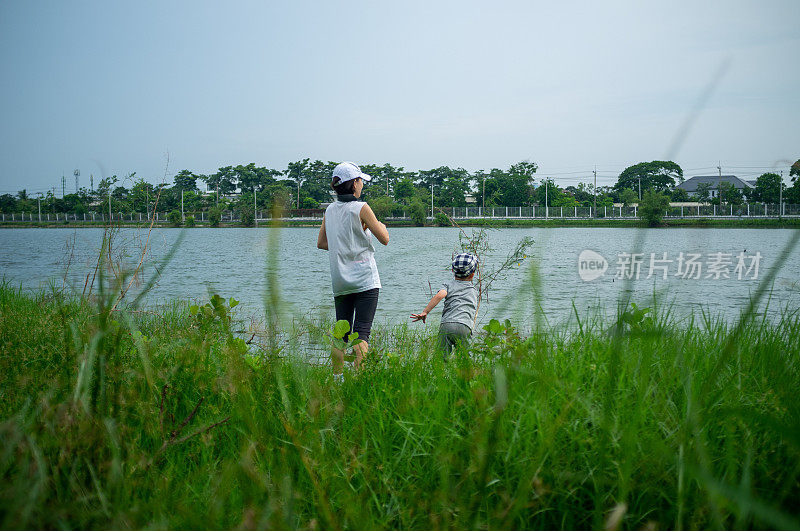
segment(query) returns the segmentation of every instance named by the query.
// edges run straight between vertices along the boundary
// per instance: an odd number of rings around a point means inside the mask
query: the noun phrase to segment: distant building
[[[685,190],[690,197],[696,197],[699,185],[708,183],[710,199],[719,196],[720,183],[728,183],[734,186],[738,190],[748,196],[754,188],[755,181],[745,181],[733,175],[710,175],[708,176],[694,176],[680,184],[676,188]]]

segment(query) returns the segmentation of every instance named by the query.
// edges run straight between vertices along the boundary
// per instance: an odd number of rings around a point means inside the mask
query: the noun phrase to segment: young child
[[[478,263],[477,257],[469,253],[461,253],[456,256],[452,263],[454,279],[445,283],[441,289],[436,293],[421,313],[417,314],[411,314],[411,319],[416,322],[420,320],[424,323],[429,312],[444,298],[444,304],[438,340],[437,348],[441,350],[446,358],[453,348],[460,343],[467,344],[474,324],[478,301],[478,291],[472,282]]]

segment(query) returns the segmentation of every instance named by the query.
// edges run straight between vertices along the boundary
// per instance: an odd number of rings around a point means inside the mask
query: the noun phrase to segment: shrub
[[[392,215],[397,206],[397,205],[390,197],[382,196],[370,201],[370,205],[378,219],[384,220],[388,217]]]
[[[195,220],[194,216],[190,215],[186,216],[184,224],[185,227],[191,228],[195,227]]]
[[[209,211],[209,223],[211,227],[219,227],[221,219],[221,211],[217,206]]]
[[[648,190],[644,193],[638,209],[638,214],[639,218],[647,222],[650,227],[661,225],[665,212],[669,205],[669,196],[665,194],[652,190]]]
[[[410,216],[413,223],[417,226],[424,226],[426,221],[427,216],[426,205],[422,201],[418,199],[414,199],[410,205]]]
[[[179,227],[183,224],[181,212],[177,210],[172,210],[168,215],[168,219],[169,223],[175,227]]]
[[[435,215],[435,221],[436,225],[441,226],[451,226],[451,223],[449,219],[445,214],[441,212],[437,212]]]
[[[250,227],[254,226],[254,213],[252,209],[247,207],[243,207],[239,209],[239,214],[240,222],[243,227]]]

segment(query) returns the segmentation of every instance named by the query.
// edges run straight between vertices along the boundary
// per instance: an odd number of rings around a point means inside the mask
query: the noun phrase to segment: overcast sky
[[[73,169],[80,169],[82,187],[103,176],[133,173],[155,183],[184,169],[211,174],[220,166],[252,162],[279,169],[300,158],[398,164],[411,171],[445,165],[475,169],[505,168],[523,159],[539,163],[541,176],[553,175],[565,185],[586,179],[596,165],[600,184],[610,184],[626,165],[672,156],[689,175],[715,173],[718,160],[724,172],[752,178],[774,166],[785,171],[800,153],[800,0],[724,1],[486,2],[376,1],[208,2],[35,2],[6,0],[0,4],[0,109],[0,193],[26,188],[35,193],[59,185],[67,174],[67,193],[74,189]],[[697,103],[713,88],[703,106]]]

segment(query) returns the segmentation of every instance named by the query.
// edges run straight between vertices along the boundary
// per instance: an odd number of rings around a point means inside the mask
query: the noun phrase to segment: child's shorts
[[[467,346],[471,333],[471,329],[467,326],[461,323],[444,322],[440,324],[437,349],[441,351],[446,358],[452,350],[460,345]]]

